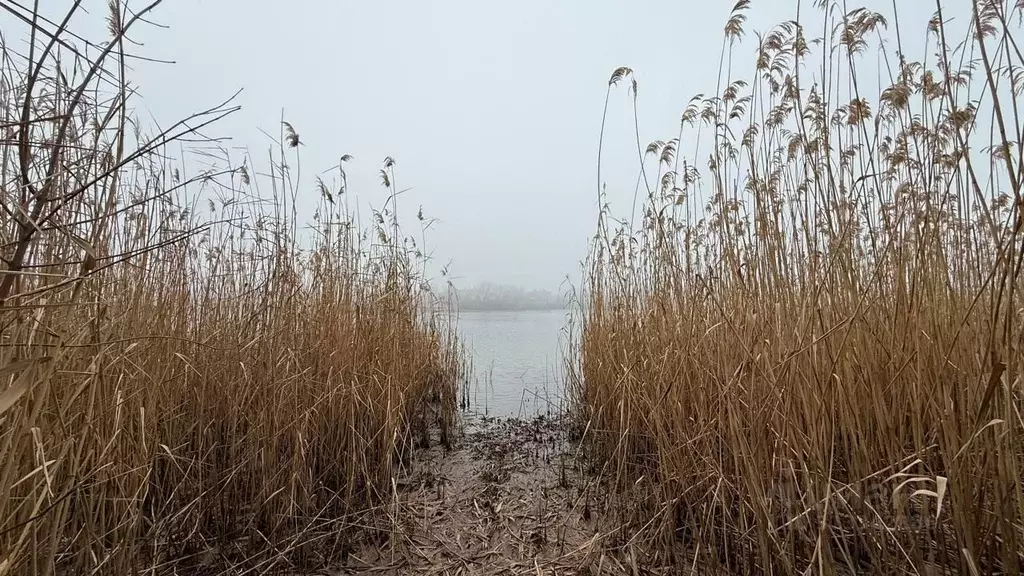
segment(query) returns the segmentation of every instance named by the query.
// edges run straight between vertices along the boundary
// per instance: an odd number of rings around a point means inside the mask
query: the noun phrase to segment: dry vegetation
[[[757,37],[757,50],[741,49],[749,1],[738,2],[726,27],[719,89],[713,97],[698,96],[685,112],[676,139],[652,143],[641,155],[648,195],[637,228],[603,211],[581,302],[580,346],[573,387],[597,455],[666,559],[702,573],[1019,573],[1024,562],[1024,519],[1021,320],[1024,205],[1020,95],[1024,89],[1024,58],[1019,35],[1024,4],[990,0],[935,4],[932,22],[908,22],[830,0],[792,6],[797,18]],[[927,30],[928,57],[910,61],[901,44],[912,35],[919,46]],[[733,62],[756,53],[756,73],[740,80],[732,72]],[[634,107],[637,87],[630,69],[614,73],[608,88],[630,83]],[[958,29],[942,12],[956,10]]]
[[[148,138],[130,111],[133,93],[126,77],[126,32],[147,18],[153,4],[128,8],[112,0],[107,41],[91,46],[67,28],[80,9],[76,1],[64,21],[49,21],[15,3],[3,4],[4,17],[22,28],[4,30],[0,95],[0,257],[0,574],[100,573],[118,574],[229,569],[236,574],[295,568],[346,553],[358,529],[389,524],[386,505],[395,497],[393,480],[412,446],[433,426],[445,436],[453,423],[460,356],[447,319],[435,314],[418,274],[419,264],[395,217],[394,162],[388,159],[382,172],[388,196],[373,225],[361,229],[345,206],[344,157],[335,183],[299,184],[299,135],[286,122],[265,173],[256,173],[250,157],[238,162],[202,133],[207,126],[234,110],[229,103],[194,116]],[[297,195],[321,195],[314,228],[304,233],[298,222]]]

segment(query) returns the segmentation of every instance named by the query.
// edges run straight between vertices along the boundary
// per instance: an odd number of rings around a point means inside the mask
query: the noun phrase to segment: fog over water
[[[556,413],[563,405],[563,363],[568,334],[561,331],[566,319],[564,310],[527,310],[523,311],[481,311],[463,312],[459,319],[459,332],[464,341],[473,350],[471,371],[468,375],[467,390],[470,411],[495,416],[526,416]]]

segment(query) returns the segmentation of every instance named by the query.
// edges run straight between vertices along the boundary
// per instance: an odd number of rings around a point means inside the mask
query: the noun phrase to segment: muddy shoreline
[[[656,574],[641,563],[634,547],[623,547],[621,529],[604,512],[602,486],[587,471],[579,441],[565,416],[538,416],[530,419],[500,418],[464,414],[450,449],[435,441],[430,448],[417,450],[404,477],[395,480],[397,497],[392,510],[393,528],[386,542],[364,541],[348,555],[344,565],[329,573],[337,575],[382,574],[480,575],[517,574]]]

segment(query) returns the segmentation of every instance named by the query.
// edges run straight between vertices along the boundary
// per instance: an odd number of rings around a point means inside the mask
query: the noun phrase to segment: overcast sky
[[[555,290],[566,276],[576,283],[597,216],[596,154],[608,75],[618,66],[632,66],[639,82],[640,141],[675,137],[680,114],[695,92],[714,92],[724,24],[733,5],[732,0],[610,2],[438,0],[397,1],[271,0],[166,0],[151,16],[158,26],[141,26],[131,37],[142,43],[134,52],[174,64],[136,63],[131,77],[143,96],[139,106],[164,124],[219,102],[241,88],[242,111],[210,130],[211,135],[232,136],[232,146],[248,147],[257,158],[265,158],[268,142],[258,128],[277,134],[281,111],[301,135],[304,175],[334,166],[342,154],[353,154],[348,183],[362,206],[382,204],[385,195],[377,173],[385,156],[395,157],[399,188],[412,187],[399,204],[410,217],[421,204],[426,216],[440,219],[427,240],[437,265],[452,261],[452,272],[463,285],[485,280]],[[628,210],[638,172],[630,95],[622,85],[613,92],[606,135],[604,173],[614,210]],[[747,26],[747,41],[738,49],[736,70],[750,70],[756,44],[752,33],[796,16],[796,1],[754,0]],[[923,41],[924,26],[934,3],[899,0],[903,26],[919,33],[904,42]],[[102,40],[105,31],[97,25],[107,2],[86,1],[95,22],[78,24]],[[302,182],[310,211],[316,198],[311,177]],[[891,14],[892,1],[858,2]],[[45,1],[44,6],[51,15],[70,3]]]

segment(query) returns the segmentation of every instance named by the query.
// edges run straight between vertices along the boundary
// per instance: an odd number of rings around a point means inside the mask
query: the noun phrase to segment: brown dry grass
[[[694,570],[757,573],[1020,573],[1024,538],[1021,312],[1024,209],[1021,118],[1018,107],[1024,61],[1018,42],[1022,5],[985,0],[960,6],[969,22],[961,43],[940,10],[928,27],[929,57],[924,63],[901,59],[897,19],[833,2],[805,2],[799,18],[758,37],[756,75],[743,81],[730,74],[750,3],[738,2],[726,28],[719,93],[697,98],[684,113],[678,138],[648,146],[643,181],[650,181],[640,229],[603,214],[581,302],[579,362],[572,365],[574,393],[598,459],[616,479],[636,522],[662,543],[664,558]],[[608,86],[632,79],[630,69],[619,69]],[[860,69],[878,60],[882,78]],[[681,159],[691,144],[700,152]]]
[[[127,112],[133,95],[126,81],[125,35],[156,3],[131,9],[112,0],[107,50],[85,49],[61,22],[49,22],[16,5],[3,7],[25,26],[16,32],[31,39],[22,52],[4,43],[0,106],[0,257],[0,574],[128,573],[227,569],[236,574],[302,567],[344,553],[360,528],[386,516],[375,512],[394,497],[393,480],[413,444],[435,423],[446,434],[453,423],[460,355],[448,321],[434,313],[395,217],[394,161],[385,162],[389,198],[375,226],[361,231],[348,210],[343,168],[337,184],[318,183],[320,202],[311,241],[303,245],[295,209],[300,189],[298,134],[286,123],[265,175],[256,173],[250,157],[239,163],[201,133],[206,126],[234,110],[228,102],[147,138]],[[208,166],[193,178],[181,174],[199,162]],[[168,155],[181,149],[180,165]]]

